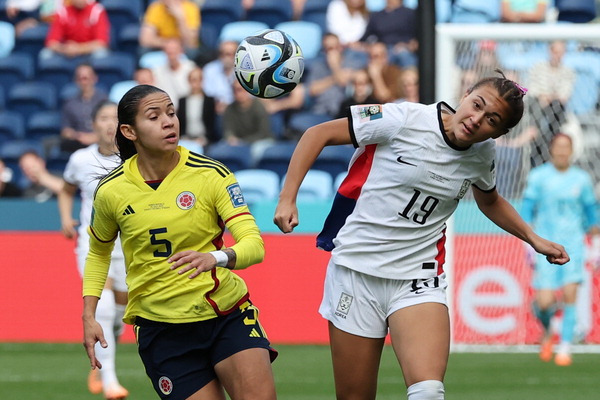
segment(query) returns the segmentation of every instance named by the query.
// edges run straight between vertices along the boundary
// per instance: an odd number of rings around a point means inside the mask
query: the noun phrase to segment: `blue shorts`
[[[230,314],[204,321],[177,324],[157,322],[137,317],[134,328],[138,345],[138,351],[150,379],[160,398],[173,400],[186,399],[217,377],[214,368],[216,364],[236,353],[251,348],[264,348],[269,350],[272,362],[278,354],[271,346],[258,320],[258,309],[248,301]]]

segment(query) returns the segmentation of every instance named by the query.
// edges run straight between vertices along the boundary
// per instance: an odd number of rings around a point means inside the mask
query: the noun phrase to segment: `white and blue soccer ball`
[[[296,41],[288,34],[280,30],[269,29],[247,37],[240,43],[236,51],[234,63],[235,76],[243,88],[254,96],[265,98],[276,98],[292,91],[300,81],[304,71],[304,60],[302,52]]]

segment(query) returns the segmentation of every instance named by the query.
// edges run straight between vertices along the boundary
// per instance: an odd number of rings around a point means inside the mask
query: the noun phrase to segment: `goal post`
[[[445,101],[456,108],[467,87],[482,77],[494,75],[494,69],[499,68],[524,87],[529,87],[531,81],[530,68],[538,62],[548,59],[550,42],[557,40],[564,41],[567,49],[562,62],[574,70],[575,76],[573,91],[564,109],[564,116],[556,121],[547,121],[548,117],[533,100],[531,94],[525,96],[525,113],[521,122],[505,137],[497,141],[497,186],[500,193],[519,209],[526,178],[530,169],[548,160],[548,137],[543,135],[544,129],[555,129],[569,134],[574,140],[577,165],[590,173],[598,189],[600,180],[600,116],[599,105],[600,73],[600,27],[596,24],[436,24],[436,99]],[[447,258],[446,267],[449,283],[448,299],[451,313],[453,345],[511,346],[518,348],[537,343],[541,330],[531,311],[532,292],[530,288],[531,270],[526,264],[524,245],[520,241],[503,232],[481,214],[471,196],[465,196],[448,225]],[[578,339],[583,343],[600,345],[600,276],[588,267],[586,284],[581,287],[578,308]],[[560,325],[560,315],[555,322],[556,327]]]

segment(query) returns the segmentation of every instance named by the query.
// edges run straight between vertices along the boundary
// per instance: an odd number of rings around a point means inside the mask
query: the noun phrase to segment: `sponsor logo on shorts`
[[[177,196],[176,202],[178,207],[183,210],[187,210],[191,209],[194,205],[196,201],[195,195],[192,192],[186,191],[181,193]]]
[[[158,382],[158,386],[160,390],[164,395],[170,395],[173,389],[173,384],[171,380],[167,377],[163,376],[159,378]]]
[[[342,293],[336,309],[335,315],[341,317],[345,319],[348,314],[351,305],[353,300],[353,296],[350,295],[343,292]]]

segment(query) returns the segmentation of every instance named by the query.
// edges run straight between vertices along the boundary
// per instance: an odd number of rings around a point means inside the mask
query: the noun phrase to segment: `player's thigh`
[[[223,388],[218,380],[214,379],[195,393],[185,400],[226,400],[226,397]]]
[[[264,348],[250,348],[236,353],[221,361],[215,365],[215,371],[220,381],[227,392],[233,400],[272,400],[276,399],[274,379],[271,367],[270,351]]]
[[[371,338],[359,336],[343,331],[335,327],[333,323],[329,322],[329,332],[335,384],[337,398],[346,400],[351,399],[375,399],[378,371],[385,338]]]
[[[417,382],[428,380],[434,380],[443,381],[448,360],[450,341],[450,324],[448,310],[445,304],[433,302],[427,302],[406,307],[396,311],[388,318],[393,348],[402,368],[406,385],[409,386]]]

